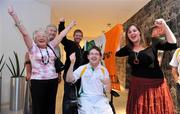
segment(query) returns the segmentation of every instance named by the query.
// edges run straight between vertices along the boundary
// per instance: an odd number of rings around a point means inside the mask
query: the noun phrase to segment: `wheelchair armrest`
[[[119,93],[112,89],[110,93],[111,93],[111,95],[115,97],[119,97],[120,96]]]

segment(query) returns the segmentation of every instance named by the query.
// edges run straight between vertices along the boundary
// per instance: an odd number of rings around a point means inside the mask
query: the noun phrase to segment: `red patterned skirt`
[[[175,110],[174,106],[167,83],[165,79],[149,79],[136,77],[132,76],[130,85],[128,97],[127,106],[126,110],[127,114],[175,114]]]

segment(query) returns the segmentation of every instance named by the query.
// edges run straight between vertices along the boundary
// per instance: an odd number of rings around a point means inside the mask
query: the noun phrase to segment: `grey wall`
[[[50,6],[40,3],[34,0],[15,0],[11,1],[7,0],[0,0],[0,56],[3,54],[5,54],[5,58],[6,62],[10,62],[8,60],[9,55],[11,57],[13,57],[13,51],[16,51],[18,54],[20,58],[21,67],[22,66],[24,65],[24,55],[27,50],[25,45],[22,39],[22,36],[14,25],[14,23],[10,16],[8,15],[7,10],[9,4],[13,4],[14,7],[22,22],[27,29],[30,35],[32,35],[33,31],[40,28],[41,27],[45,27],[46,25],[50,23],[50,18],[51,14],[50,13],[51,11]],[[10,77],[11,77],[10,73],[5,66],[5,67],[2,73],[2,104],[7,104],[9,103],[10,85]]]

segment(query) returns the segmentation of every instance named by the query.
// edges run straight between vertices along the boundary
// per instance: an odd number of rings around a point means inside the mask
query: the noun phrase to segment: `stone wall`
[[[179,46],[180,42],[180,0],[151,0],[147,5],[140,10],[126,22],[125,21],[124,26],[125,28],[127,24],[132,23],[136,23],[141,29],[144,34],[149,44],[151,41],[151,30],[155,19],[160,18],[164,18],[167,22],[169,26],[173,32],[176,36],[178,43]],[[176,104],[177,104],[176,95],[175,92],[176,94],[175,84],[172,78],[171,69],[171,68],[169,65],[169,63],[172,57],[172,53],[173,55],[174,51],[166,51],[165,53],[164,51],[162,62],[162,68],[165,76],[168,81],[169,86],[175,103]],[[129,68],[127,65],[126,70],[126,74],[128,78],[129,75]],[[179,108],[180,110],[180,107],[177,107],[177,105],[176,106],[178,111]],[[180,111],[179,112],[180,114]]]

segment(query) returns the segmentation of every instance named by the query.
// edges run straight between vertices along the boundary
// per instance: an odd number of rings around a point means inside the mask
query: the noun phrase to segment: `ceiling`
[[[116,24],[118,23],[122,24],[128,19],[131,17],[139,10],[151,0],[36,0],[39,2],[46,4],[51,5],[51,17],[52,23],[57,24],[59,23],[59,18],[64,17],[68,24],[74,18],[77,22],[76,28],[75,26],[74,29],[79,28],[84,32],[84,37],[89,39],[90,38],[96,38],[96,37],[101,35],[104,31],[106,31]],[[67,35],[72,36],[72,34],[73,30]]]

